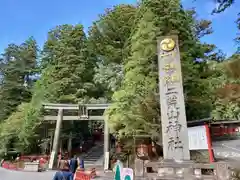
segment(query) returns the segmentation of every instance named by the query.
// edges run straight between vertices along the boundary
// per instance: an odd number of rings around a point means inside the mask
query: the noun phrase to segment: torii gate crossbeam
[[[44,116],[44,121],[57,121],[54,136],[53,145],[49,163],[49,169],[53,169],[54,165],[56,164],[58,151],[59,142],[61,126],[62,125],[62,121],[78,121],[83,120],[88,121],[95,120],[104,121],[104,170],[108,170],[109,166],[109,129],[107,123],[104,119],[103,115],[97,116],[90,116],[88,113],[89,110],[106,110],[109,106],[111,104],[59,104],[47,103],[43,103],[43,108],[46,110],[58,110],[58,115],[56,116]],[[79,114],[79,116],[64,116],[64,110],[78,110]]]

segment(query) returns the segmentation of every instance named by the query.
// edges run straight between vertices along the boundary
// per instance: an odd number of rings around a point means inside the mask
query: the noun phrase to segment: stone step
[[[83,158],[84,158],[84,164],[88,167],[101,166],[102,168],[103,164],[103,158],[104,160],[103,155],[104,153],[103,148],[103,144],[99,144],[95,146],[91,149],[89,151]]]

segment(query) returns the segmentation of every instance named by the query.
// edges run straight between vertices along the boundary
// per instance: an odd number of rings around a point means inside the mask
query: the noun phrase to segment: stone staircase
[[[90,167],[103,166],[104,156],[103,145],[104,147],[103,143],[99,143],[97,144],[92,148],[83,156],[85,167]]]

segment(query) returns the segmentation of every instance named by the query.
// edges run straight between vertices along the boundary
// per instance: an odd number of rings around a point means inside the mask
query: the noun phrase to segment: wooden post
[[[159,75],[159,87],[161,110],[162,136],[163,143],[163,147],[164,159],[185,160],[190,160],[190,156],[189,147],[187,126],[186,119],[185,107],[183,90],[182,81],[182,76],[181,69],[180,56],[178,44],[178,40],[177,36],[170,36],[168,37],[163,37],[159,38],[158,43],[158,53]]]
[[[107,120],[103,121],[105,122],[104,127],[104,171],[107,171],[109,168],[109,129],[108,125]]]
[[[51,154],[49,164],[49,169],[54,169],[52,168],[56,165],[57,161],[58,151],[59,144],[60,134],[61,128],[63,117],[63,109],[59,109],[58,112],[58,118],[56,123],[56,127],[54,137],[53,145]]]

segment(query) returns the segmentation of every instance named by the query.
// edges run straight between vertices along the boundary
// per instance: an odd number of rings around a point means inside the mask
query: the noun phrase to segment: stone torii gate
[[[109,166],[108,167],[109,161],[109,130],[107,122],[104,119],[104,115],[94,116],[89,115],[89,111],[94,110],[104,110],[104,111],[108,108],[110,104],[62,104],[44,103],[43,106],[44,110],[58,110],[58,114],[57,116],[45,115],[44,117],[44,121],[56,121],[56,125],[53,142],[52,151],[50,157],[49,165],[49,169],[53,169],[54,165],[56,165],[58,152],[59,143],[60,135],[61,131],[62,121],[104,121],[104,170],[108,170]],[[78,111],[78,116],[64,116],[64,110],[74,110]]]

